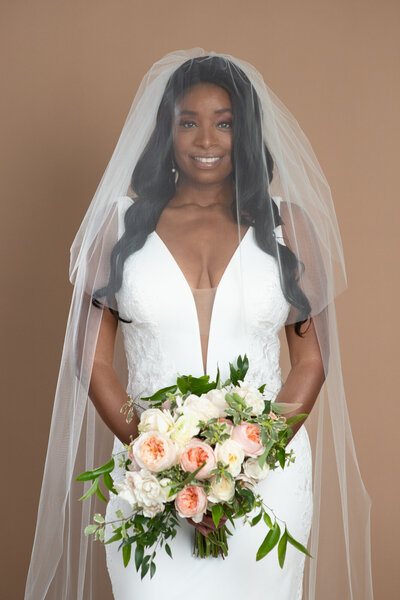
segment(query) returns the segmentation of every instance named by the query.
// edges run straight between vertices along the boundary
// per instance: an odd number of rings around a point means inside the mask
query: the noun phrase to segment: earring
[[[179,173],[174,164],[174,162],[172,163],[173,165],[171,170],[175,175],[175,185],[177,184],[179,176]]]

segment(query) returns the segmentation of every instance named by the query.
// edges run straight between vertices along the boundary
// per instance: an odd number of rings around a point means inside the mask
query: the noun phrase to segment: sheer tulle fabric
[[[70,280],[74,286],[56,391],[35,536],[25,595],[25,600],[99,600],[110,596],[105,566],[104,548],[85,537],[83,531],[95,512],[104,512],[104,506],[97,498],[78,503],[83,490],[74,478],[83,471],[105,463],[112,451],[113,435],[102,422],[89,398],[89,385],[102,311],[90,302],[94,292],[108,283],[111,276],[110,255],[118,239],[118,222],[122,199],[136,194],[131,187],[132,174],[156,126],[158,110],[170,77],[188,60],[222,60],[236,85],[238,75],[247,91],[242,105],[249,107],[249,96],[258,99],[261,108],[260,129],[262,136],[254,145],[266,143],[274,162],[274,177],[270,180],[266,161],[263,166],[269,185],[271,220],[276,218],[273,202],[277,205],[284,224],[275,223],[271,252],[283,277],[284,270],[279,245],[285,243],[305,266],[299,285],[309,300],[327,379],[306,424],[312,445],[314,510],[309,549],[314,558],[305,561],[305,597],[310,600],[344,598],[370,600],[372,596],[370,561],[369,499],[360,475],[352,436],[342,378],[336,319],[333,300],[347,286],[341,242],[329,187],[309,142],[293,116],[272,92],[254,67],[229,55],[209,53],[198,47],[189,50],[170,53],[153,65],[142,81],[129,112],[116,147],[71,247]],[[192,290],[197,308],[204,358],[207,346],[207,334],[212,305],[217,291]],[[234,162],[238,232],[237,260],[241,264],[243,216],[238,208],[246,195],[243,165]],[[129,377],[121,335],[119,331],[115,348],[114,366],[124,387]],[[247,307],[242,284],[235,294],[235,302],[241,302],[244,316]],[[125,224],[134,226],[136,208],[130,208],[125,214]],[[115,297],[103,297],[104,306],[119,310]],[[298,321],[298,312],[294,308],[288,315],[288,324]]]

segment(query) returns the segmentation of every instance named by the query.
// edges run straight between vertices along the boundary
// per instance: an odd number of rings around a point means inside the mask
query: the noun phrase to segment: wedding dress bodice
[[[120,315],[132,323],[121,323],[129,373],[128,392],[137,395],[150,395],[159,388],[175,383],[177,374],[200,376],[205,372],[214,379],[219,365],[222,381],[229,376],[229,364],[239,355],[247,354],[250,363],[246,380],[267,384],[266,389],[274,396],[281,388],[281,373],[279,363],[280,344],[278,334],[288,315],[289,305],[282,292],[276,260],[258,247],[255,240],[254,229],[250,226],[228,263],[218,286],[207,291],[191,288],[172,254],[156,232],[150,233],[143,247],[125,260],[122,285],[116,296]],[[124,196],[120,214],[120,236],[122,233],[124,212],[133,200]]]

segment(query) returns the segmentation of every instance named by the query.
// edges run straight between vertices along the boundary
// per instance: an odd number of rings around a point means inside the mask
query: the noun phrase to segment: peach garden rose
[[[141,434],[130,446],[131,454],[134,459],[139,466],[153,472],[160,472],[169,468],[177,462],[177,450],[175,445],[167,434],[156,431],[149,431]]]
[[[206,463],[199,472],[194,476],[198,479],[206,479],[210,477],[210,471],[216,467],[216,457],[213,448],[207,443],[197,439],[192,439],[183,446],[180,452],[180,464],[183,469],[187,471],[192,472],[199,468],[204,461],[206,461]]]
[[[189,485],[182,489],[177,495],[175,499],[175,506],[179,515],[183,518],[190,518],[197,523],[202,522],[203,516],[207,509],[207,497],[202,487],[194,485]]]
[[[261,442],[260,435],[261,428],[257,424],[245,422],[234,427],[231,435],[231,439],[235,440],[242,448],[246,456],[258,457],[264,452],[264,447]]]

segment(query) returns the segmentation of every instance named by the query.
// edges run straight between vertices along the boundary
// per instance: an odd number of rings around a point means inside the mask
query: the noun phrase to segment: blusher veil
[[[257,232],[257,239],[276,259],[285,286],[286,259],[282,249],[284,241],[304,268],[298,284],[309,301],[326,374],[325,383],[306,423],[312,446],[314,508],[309,550],[314,558],[306,560],[304,595],[307,599],[351,598],[368,600],[373,597],[370,558],[370,500],[361,478],[352,436],[342,378],[334,300],[347,286],[341,240],[329,186],[310,144],[293,116],[269,88],[258,71],[248,63],[228,55],[194,49],[169,53],[154,64],[142,80],[125,122],[118,142],[71,247],[70,280],[74,286],[56,391],[34,542],[24,599],[97,600],[103,597],[99,574],[105,568],[104,549],[99,543],[93,544],[82,532],[95,513],[104,511],[104,506],[95,496],[81,504],[77,499],[82,495],[82,485],[74,480],[78,473],[107,462],[113,446],[113,434],[101,420],[88,395],[94,354],[103,310],[92,303],[92,297],[115,277],[109,257],[119,238],[118,222],[127,196],[137,197],[132,185],[132,174],[156,128],[160,104],[171,80],[179,67],[192,60],[217,62],[224,65],[222,84],[230,79],[237,101],[249,118],[259,115],[259,136],[248,149],[249,161],[263,160],[258,166],[267,184],[261,199],[266,228]],[[254,164],[243,165],[234,150],[233,159],[239,244],[245,209],[251,195],[245,173]],[[114,365],[123,386],[127,380],[127,368],[121,336],[117,335]],[[125,215],[125,223],[134,226],[137,208],[146,200],[139,196]],[[118,304],[113,294],[98,298],[105,307],[118,311]],[[302,318],[298,308],[292,307],[287,323],[295,323]],[[145,244],[146,232],[135,231],[135,247]],[[273,178],[264,149],[265,143],[273,160]],[[169,167],[169,157],[160,149],[160,162]],[[172,198],[173,174],[165,195]],[[246,310],[245,297],[242,293],[243,315]],[[153,230],[159,215],[154,213]]]

